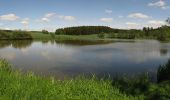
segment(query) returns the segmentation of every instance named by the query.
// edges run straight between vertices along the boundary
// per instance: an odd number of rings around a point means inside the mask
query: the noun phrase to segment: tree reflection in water
[[[3,40],[1,41],[0,42],[0,48],[3,48],[11,46],[14,48],[20,49],[29,47],[29,45],[30,47],[33,41],[31,40],[13,40],[11,41],[7,40]]]

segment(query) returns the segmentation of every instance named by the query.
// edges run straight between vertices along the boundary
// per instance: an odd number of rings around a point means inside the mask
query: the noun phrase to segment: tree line
[[[55,34],[58,35],[88,35],[102,33],[100,32],[109,33],[113,31],[113,29],[112,28],[105,26],[77,26],[79,27],[75,27],[61,28],[56,30]]]
[[[141,30],[133,29],[115,29],[105,26],[81,26],[75,27],[61,28],[56,30],[55,33],[57,35],[87,35],[98,34],[98,37],[101,38],[107,37],[110,38],[116,38],[127,39],[144,38],[152,38],[160,40],[163,40],[161,41],[168,39],[166,38],[170,38],[170,26],[167,26],[170,25],[170,18],[166,19],[167,25],[164,25],[160,27],[153,29],[155,28],[149,27],[145,27]]]
[[[109,27],[103,26],[83,26],[73,27],[57,29],[55,33],[57,35],[87,35],[98,34],[98,37],[101,38],[107,37],[108,38],[114,38],[127,39],[144,38],[152,38],[160,40],[167,40],[165,39],[170,38],[170,26],[165,25],[160,27],[159,27],[155,29],[151,27],[145,27],[141,30],[133,29],[114,29]],[[45,33],[44,30],[43,33]]]

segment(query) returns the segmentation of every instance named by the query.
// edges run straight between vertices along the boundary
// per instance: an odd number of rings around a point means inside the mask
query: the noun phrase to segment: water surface
[[[129,74],[133,75],[145,72],[148,72],[152,74],[156,74],[157,69],[160,64],[165,64],[170,57],[170,43],[162,43],[158,41],[154,40],[126,40],[104,41],[59,41],[61,42],[55,41],[28,41],[21,40],[23,41],[0,41],[0,56],[6,59],[15,66],[16,69],[19,69],[24,72],[27,71],[32,71],[39,74],[46,75],[53,75],[60,78],[65,77],[70,77],[81,74],[88,74],[93,73],[99,75],[106,75],[108,74],[114,77],[114,76],[122,74]]]

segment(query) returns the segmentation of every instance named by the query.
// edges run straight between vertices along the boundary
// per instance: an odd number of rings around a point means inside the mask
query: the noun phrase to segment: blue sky
[[[121,28],[125,29],[134,28],[138,28],[138,29],[143,27],[146,26],[158,27],[166,23],[163,21],[170,16],[170,1],[168,0],[1,0],[0,3],[0,28],[3,29],[18,29],[35,30],[39,30],[46,29],[50,31],[54,31],[57,28],[74,26],[91,25],[104,25],[109,26],[113,28]]]

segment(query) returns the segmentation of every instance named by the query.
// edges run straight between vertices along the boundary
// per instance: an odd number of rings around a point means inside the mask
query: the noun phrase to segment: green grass
[[[112,86],[112,81],[108,80],[102,80],[97,79],[94,77],[90,78],[90,79],[82,77],[78,77],[74,79],[70,80],[65,80],[59,81],[61,80],[56,80],[53,78],[46,78],[34,75],[33,73],[22,74],[18,71],[16,71],[12,70],[11,65],[7,62],[4,60],[0,60],[0,100],[141,100],[144,98],[141,96],[135,96],[135,97],[121,93],[117,87]]]
[[[0,100],[169,100],[170,98],[170,83],[169,81],[165,81],[160,83],[154,83],[150,81],[148,76],[146,74],[141,76],[135,76],[133,79],[125,77],[118,79],[113,80],[99,79],[94,76],[90,78],[89,77],[81,76],[71,79],[58,80],[53,78],[54,77],[44,77],[36,75],[35,74],[31,72],[24,74],[23,74],[19,71],[13,70],[11,65],[5,60],[0,59]]]
[[[31,36],[32,34],[33,39],[38,39],[42,40],[46,39],[44,40],[48,39],[63,40],[101,40],[101,39],[97,37],[97,34],[89,35],[54,35],[56,36],[50,34],[54,34],[55,33],[48,34],[44,34],[40,32],[30,32]]]
[[[31,35],[33,39],[52,39],[52,37],[48,34],[44,34],[41,32],[29,32]]]

